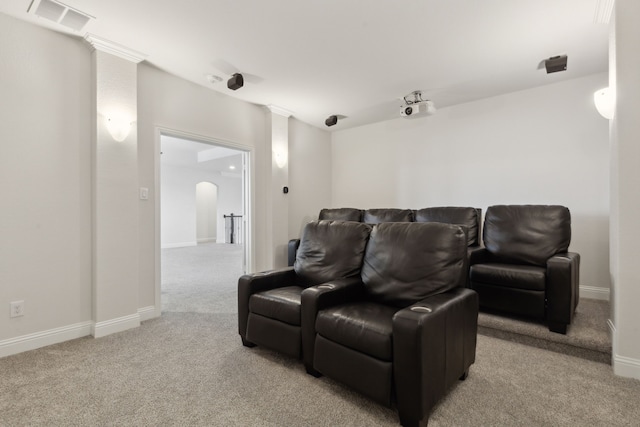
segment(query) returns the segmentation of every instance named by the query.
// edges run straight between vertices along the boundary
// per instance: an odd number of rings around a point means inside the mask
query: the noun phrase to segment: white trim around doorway
[[[253,190],[252,181],[254,174],[253,163],[254,147],[222,139],[164,127],[156,126],[155,130],[154,143],[155,154],[154,159],[154,179],[153,192],[156,196],[154,209],[155,233],[154,255],[155,279],[155,313],[159,318],[162,309],[161,304],[161,202],[160,198],[161,176],[161,169],[160,165],[161,159],[161,135],[185,139],[229,148],[244,152],[243,198],[245,211],[243,220],[245,224],[244,259],[245,272],[253,271],[253,259],[252,255],[253,237],[253,230],[251,226],[253,217]]]

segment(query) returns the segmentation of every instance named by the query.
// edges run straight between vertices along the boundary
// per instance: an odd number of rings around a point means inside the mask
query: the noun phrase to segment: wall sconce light
[[[114,140],[120,142],[124,141],[130,133],[132,122],[124,117],[112,116],[105,118],[105,124],[108,131]]]
[[[276,164],[279,168],[283,168],[287,163],[287,153],[281,150],[276,150],[278,151],[274,151],[274,157]]]
[[[609,87],[598,90],[594,94],[594,103],[598,112],[605,118],[610,120],[613,118],[615,109],[615,94]]]

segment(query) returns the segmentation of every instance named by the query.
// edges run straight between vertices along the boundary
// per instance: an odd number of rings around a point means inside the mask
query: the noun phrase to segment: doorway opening
[[[218,189],[217,185],[207,181],[203,181],[196,184],[196,236],[198,244],[217,241],[217,197]]]
[[[237,311],[236,291],[238,278],[246,272],[250,239],[237,239],[247,234],[249,189],[246,172],[250,153],[217,141],[197,139],[160,133],[160,213],[160,257],[159,302],[162,312],[228,313]],[[229,240],[228,218],[231,214],[235,219],[234,239]]]

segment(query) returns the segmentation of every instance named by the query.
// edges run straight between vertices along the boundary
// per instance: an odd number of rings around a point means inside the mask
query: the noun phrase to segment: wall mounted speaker
[[[545,66],[547,73],[551,73],[563,71],[567,70],[567,55],[562,55],[560,56],[555,56],[545,60]]]
[[[325,121],[325,125],[329,127],[334,125],[337,124],[338,119],[336,115],[330,115]]]
[[[244,81],[242,74],[238,73],[236,73],[232,75],[232,77],[228,80],[227,85],[227,87],[232,90],[236,90],[243,87]]]

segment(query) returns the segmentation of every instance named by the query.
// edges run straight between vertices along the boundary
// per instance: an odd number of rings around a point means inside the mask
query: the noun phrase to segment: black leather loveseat
[[[332,221],[313,221],[304,227],[294,266],[279,270],[242,276],[238,283],[239,332],[245,346],[262,345],[303,359],[307,372],[315,376],[325,375],[343,383],[385,405],[396,405],[403,426],[426,425],[431,410],[457,380],[466,378],[470,365],[475,361],[478,309],[478,298],[475,291],[465,288],[467,267],[467,234],[461,226],[439,223],[383,223],[374,225],[356,222]]]

